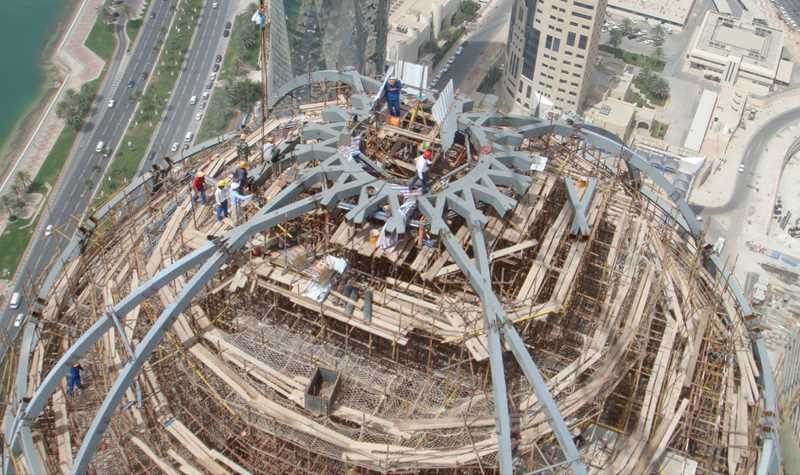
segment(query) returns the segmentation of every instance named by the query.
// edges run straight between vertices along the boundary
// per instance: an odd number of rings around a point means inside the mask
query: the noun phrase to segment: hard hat
[[[433,153],[429,150],[425,150],[423,154],[423,157],[427,159],[431,158],[432,154]]]
[[[246,168],[247,164],[247,162],[245,161],[240,161],[239,164],[239,168]]]
[[[428,142],[424,142],[421,144],[421,148],[424,152],[424,150],[428,150],[430,148],[430,144]]]
[[[220,188],[224,188],[226,184],[226,181],[223,179],[218,182],[218,187]]]
[[[196,176],[199,177],[203,177],[207,174],[204,171],[200,170],[198,171]]]

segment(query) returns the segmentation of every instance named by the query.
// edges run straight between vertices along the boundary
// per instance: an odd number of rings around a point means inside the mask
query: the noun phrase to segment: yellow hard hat
[[[218,182],[218,187],[220,188],[224,188],[226,184],[226,181],[223,179]]]
[[[240,161],[239,164],[239,168],[246,168],[247,164],[247,162],[245,161]]]

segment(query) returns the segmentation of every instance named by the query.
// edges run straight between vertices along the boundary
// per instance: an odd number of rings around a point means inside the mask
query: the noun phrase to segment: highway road
[[[462,54],[455,57],[455,61],[449,65],[447,72],[443,73],[436,85],[436,89],[442,89],[451,78],[456,89],[460,88],[462,82],[478,63],[478,59],[488,55],[492,57],[505,54],[504,50],[506,38],[502,38],[502,44],[495,42],[495,37],[500,30],[507,28],[510,20],[509,14],[513,4],[513,0],[494,0],[488,6],[486,11],[482,11],[471,32],[466,35],[466,40]],[[446,58],[441,62],[447,65]],[[451,51],[449,55],[453,55],[455,51]],[[441,71],[441,66],[435,70]],[[463,91],[469,93],[474,91]]]
[[[126,129],[135,107],[127,99],[133,91],[142,89],[145,82],[142,78],[142,72],[151,73],[157,54],[155,50],[158,38],[163,36],[173,16],[172,2],[163,0],[153,1],[145,19],[133,51],[128,53],[123,25],[117,25],[115,33],[120,44],[109,66],[108,72],[83,131],[78,136],[77,145],[50,197],[27,251],[18,269],[15,290],[29,296],[34,295],[36,279],[44,278],[43,271],[51,260],[60,253],[76,230],[80,219],[90,202],[98,180],[108,164],[108,159],[94,150],[99,140],[115,151]],[[23,301],[21,308],[17,310],[4,309],[0,317],[0,328],[8,329],[8,337],[13,341],[19,329],[11,324],[17,313],[28,313],[27,302]],[[47,224],[52,224],[56,231],[46,238],[41,231]],[[6,354],[6,339],[0,340],[0,355]],[[108,107],[108,99],[114,99],[116,103],[113,108]],[[130,80],[136,82],[133,88],[127,87]],[[155,19],[149,16],[155,12]]]
[[[178,143],[181,149],[186,145],[185,138],[187,132],[191,131],[195,140],[201,123],[196,117],[197,112],[204,114],[207,106],[207,100],[202,99],[203,92],[212,92],[205,87],[210,81],[210,76],[217,55],[223,55],[229,38],[222,38],[227,21],[233,23],[231,1],[220,1],[217,9],[211,8],[211,3],[207,2],[201,17],[182,73],[166,108],[166,115],[148,152],[140,170],[146,170],[151,164],[150,156],[157,160],[166,155],[172,155],[172,144]],[[192,96],[197,96],[197,103],[191,106],[190,101]]]
[[[773,117],[766,123],[752,136],[745,149],[744,157],[741,163],[744,164],[746,172],[741,174],[737,174],[734,190],[729,201],[723,205],[716,207],[693,207],[696,212],[700,212],[704,216],[712,216],[725,214],[735,211],[749,201],[749,194],[755,192],[749,184],[753,177],[752,171],[757,169],[758,163],[768,155],[767,145],[770,140],[783,129],[800,122],[800,109],[791,109]],[[785,151],[778,152],[782,161]]]

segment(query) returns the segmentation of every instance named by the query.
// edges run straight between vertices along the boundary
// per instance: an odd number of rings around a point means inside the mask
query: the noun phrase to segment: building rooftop
[[[745,20],[709,11],[707,12],[696,40],[692,54],[699,55],[705,53],[727,58],[731,56],[741,57],[741,62],[771,71],[777,71],[780,60],[784,39],[784,31],[770,27],[763,21],[756,19]]]
[[[695,0],[677,0],[673,1],[655,0],[609,0],[608,6],[635,15],[666,22],[680,26],[684,26]]]

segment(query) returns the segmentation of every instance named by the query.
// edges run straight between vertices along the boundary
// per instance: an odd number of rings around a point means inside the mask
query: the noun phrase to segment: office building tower
[[[536,114],[540,102],[552,103],[554,107],[562,111],[580,112],[588,89],[591,70],[597,51],[607,0],[515,0],[511,15],[507,48],[506,66],[503,82],[503,97],[516,111]]]
[[[319,70],[329,69],[344,70],[352,68],[365,75],[371,76],[382,75],[384,68],[387,31],[389,0],[269,0],[270,22],[270,57],[268,65],[269,90],[273,91],[296,76]]]

